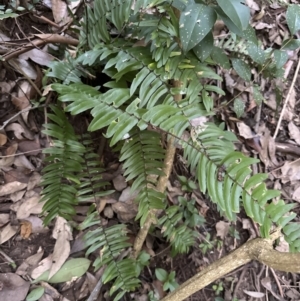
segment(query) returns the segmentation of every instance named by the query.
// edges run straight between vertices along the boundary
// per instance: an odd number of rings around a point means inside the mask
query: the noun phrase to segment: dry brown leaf
[[[293,193],[292,198],[294,201],[300,202],[300,186],[296,188]]]
[[[20,201],[23,197],[26,191],[24,190],[20,190],[22,191],[15,192],[11,194],[10,195],[10,200],[15,203],[16,202]]]
[[[254,138],[255,134],[252,132],[251,128],[244,123],[242,122],[238,122],[237,125],[239,132],[240,136],[246,139],[250,139]]]
[[[30,236],[32,232],[32,226],[31,222],[30,222],[26,220],[25,220],[20,223],[21,227],[20,234],[23,239],[28,239]]]
[[[29,290],[30,284],[30,282],[24,280],[19,276],[13,273],[1,273],[0,276],[1,289],[0,292],[0,300],[15,301],[24,301]]]
[[[110,219],[113,217],[114,213],[111,207],[112,206],[107,206],[106,208],[105,206],[104,213],[103,211],[104,216]]]
[[[1,214],[0,215],[0,227],[1,227],[8,223],[10,219],[10,215],[8,214],[3,214],[5,213]]]
[[[48,52],[35,48],[31,50],[20,55],[19,54],[19,58],[26,60],[29,58],[36,63],[43,66],[49,66],[49,63],[55,58],[48,53]]]
[[[134,203],[130,204],[121,202],[116,202],[118,203],[112,204],[112,208],[115,213],[117,213],[118,217],[119,220],[123,222],[126,222],[132,219],[136,216],[138,209],[137,205]]]
[[[42,207],[43,209],[44,202],[39,202],[40,198],[40,196],[34,196],[30,198],[23,201],[23,202],[18,209],[16,215],[17,215],[17,219],[24,219],[30,216],[30,214],[40,214],[42,211]]]
[[[31,171],[35,170],[35,167],[33,165],[28,159],[25,155],[20,155],[16,157],[14,161],[14,165],[18,167],[22,167],[27,169]]]
[[[67,3],[62,0],[52,0],[52,10],[54,19],[56,24],[62,25],[66,23],[66,18],[68,14],[67,11]]]
[[[0,133],[0,146],[1,146],[5,145],[7,141],[7,137],[6,134],[2,133]]]
[[[32,233],[47,233],[49,230],[49,228],[43,225],[43,220],[40,218],[36,216],[30,216],[25,219],[31,223],[32,227]]]
[[[1,228],[0,231],[0,244],[2,244],[7,241],[17,233],[18,227],[16,226],[12,226],[9,224],[7,224],[7,225]]]
[[[290,181],[296,181],[300,180],[300,161],[299,159],[292,162],[287,160],[281,168],[282,175],[281,178],[282,183],[284,184]]]
[[[32,140],[34,139],[34,137],[32,133],[28,130],[24,128],[18,123],[11,123],[6,127],[6,131],[13,131],[16,138],[20,140],[23,140],[25,138]]]
[[[218,221],[220,222],[217,222],[215,227],[216,227],[217,234],[215,234],[223,240],[227,235],[229,231],[230,223],[222,221]]]
[[[17,58],[13,58],[8,61],[8,62],[11,66],[15,68],[17,72],[21,73],[22,72],[28,77],[31,79],[35,80],[37,78],[37,74],[35,69],[31,63],[25,60]]]
[[[298,127],[291,121],[290,121],[288,125],[289,133],[289,134],[292,140],[293,139],[299,146],[300,144],[300,131]]]
[[[4,156],[0,157],[0,168],[7,167],[11,165],[14,162],[15,158],[14,156],[17,150],[19,144],[15,143],[13,144],[7,148],[6,153]]]
[[[113,184],[115,188],[117,191],[121,191],[125,189],[127,187],[127,183],[125,177],[121,175],[119,175],[113,179]]]
[[[48,257],[44,258],[32,272],[31,275],[32,278],[35,279],[39,277],[41,275],[46,271],[49,270],[52,264],[52,255],[51,253]]]
[[[14,181],[0,186],[0,196],[3,196],[8,195],[17,191],[19,191],[27,187],[27,184],[16,181]]]
[[[42,150],[40,145],[39,140],[24,140],[19,142],[19,146],[18,150],[25,153],[29,152],[31,152],[27,154],[29,155],[34,156],[37,156]]]
[[[21,276],[30,275],[32,271],[38,264],[42,258],[44,252],[40,247],[37,252],[37,253],[27,258],[18,268],[16,272],[16,274],[20,275]]]
[[[41,180],[41,175],[37,172],[33,172],[33,173],[30,178],[28,183],[27,190],[31,190],[36,187],[36,186],[40,184]]]
[[[53,263],[50,269],[49,278],[51,278],[61,267],[64,264],[68,257],[70,253],[70,240],[72,240],[72,233],[70,225],[68,223],[65,219],[61,217],[57,217],[54,229],[53,230],[53,236],[56,240],[56,242],[54,248],[52,260]]]
[[[30,106],[30,103],[27,97],[26,96],[22,96],[16,97],[17,96],[12,96],[11,102],[12,100],[12,102],[19,111],[20,111]]]

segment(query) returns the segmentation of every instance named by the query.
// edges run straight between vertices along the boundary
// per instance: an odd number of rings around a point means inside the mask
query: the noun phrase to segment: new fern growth
[[[85,112],[90,112],[92,119],[87,131],[103,130],[111,146],[118,146],[126,180],[132,182],[132,190],[138,191],[137,202],[139,206],[137,218],[142,226],[152,209],[165,210],[159,221],[163,234],[170,242],[175,252],[186,252],[193,244],[195,233],[183,219],[184,215],[176,206],[170,207],[164,194],[156,190],[157,181],[162,174],[165,153],[163,139],[172,137],[182,146],[187,164],[196,175],[200,190],[209,196],[221,213],[232,221],[243,207],[248,216],[260,225],[261,236],[267,237],[273,225],[280,226],[292,250],[300,250],[299,225],[292,222],[296,215],[290,212],[294,205],[286,205],[282,200],[272,201],[280,195],[279,191],[267,189],[265,184],[266,174],[252,175],[251,164],[257,163],[256,159],[249,158],[234,149],[235,135],[210,122],[198,127],[192,127],[192,120],[197,117],[213,115],[214,102],[211,96],[212,92],[224,95],[224,91],[210,82],[223,79],[208,65],[219,63],[225,55],[214,43],[212,28],[217,17],[221,18],[232,32],[240,37],[259,53],[255,33],[249,24],[249,9],[239,2],[231,5],[232,11],[226,8],[223,0],[217,1],[217,4],[199,4],[192,0],[139,0],[135,1],[115,0],[95,0],[93,9],[88,6],[83,20],[77,58],[68,56],[64,62],[54,62],[47,76],[57,79],[51,86],[59,95],[59,101],[64,103],[64,111],[75,115]],[[46,150],[48,166],[44,168],[43,185],[44,212],[49,212],[44,223],[48,223],[58,214],[70,219],[75,213],[74,205],[78,202],[97,198],[110,192],[99,178],[97,172],[102,170],[96,157],[91,154],[90,143],[80,142],[69,123],[64,112],[53,106],[45,132],[54,139],[52,148]],[[94,263],[95,269],[107,265],[103,278],[103,282],[114,281],[110,293],[114,294],[121,289],[114,300],[120,299],[127,291],[135,289],[139,283],[138,276],[142,266],[147,260],[124,258],[121,251],[129,247],[126,225],[119,224],[108,228],[103,227],[97,210],[93,207],[80,229],[94,228],[85,235],[88,248],[87,255],[97,252],[98,256]],[[112,80],[104,84],[106,92],[82,83],[81,79],[99,68]],[[226,66],[231,67],[230,62],[236,70],[246,70],[244,61],[237,57],[227,61]],[[277,53],[283,60],[275,67],[281,69],[285,54]],[[255,60],[249,53],[250,57],[263,68],[266,61]],[[183,138],[183,132],[189,132],[192,136],[187,140]],[[251,71],[244,76],[251,79]],[[181,83],[174,87],[173,82]],[[149,13],[151,7],[155,13]]]

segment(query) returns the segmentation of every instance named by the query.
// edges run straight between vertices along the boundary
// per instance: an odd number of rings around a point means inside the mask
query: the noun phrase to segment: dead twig
[[[286,107],[288,103],[293,90],[293,88],[295,84],[299,70],[300,66],[300,59],[298,59],[298,62],[296,70],[291,84],[287,95],[281,112],[276,128],[275,132],[273,136],[274,141],[275,139],[276,138],[282,121],[284,113],[286,109]]]
[[[52,43],[57,43],[70,45],[75,46],[77,46],[79,42],[77,39],[70,38],[66,37],[56,34],[36,34],[37,39],[34,40],[22,46],[3,55],[3,59],[8,60],[18,56],[21,54],[26,52],[36,47],[36,48],[44,46],[45,44]]]

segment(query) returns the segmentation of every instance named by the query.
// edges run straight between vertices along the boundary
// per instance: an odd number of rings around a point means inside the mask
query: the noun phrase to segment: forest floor
[[[51,260],[56,243],[54,223],[43,228],[42,206],[39,202],[41,171],[44,166],[42,150],[51,144],[49,138],[41,132],[46,121],[47,104],[51,102],[46,89],[42,90],[43,72],[53,57],[46,45],[38,45],[31,51],[24,53],[18,52],[26,43],[33,44],[37,39],[37,35],[67,31],[56,24],[57,14],[64,13],[66,6],[64,1],[56,1],[55,9],[46,1],[32,13],[20,13],[19,17],[2,20],[0,24],[0,55],[11,54],[7,62],[0,62],[0,148],[1,152],[0,163],[1,172],[0,201],[0,300],[22,301],[34,285],[30,284],[28,276],[43,260]],[[289,53],[289,59],[285,66],[284,80],[278,83],[283,92],[281,102],[276,102],[276,87],[261,78],[259,74],[255,75],[264,99],[260,106],[255,102],[252,91],[245,91],[244,82],[235,74],[217,70],[224,79],[222,87],[226,92],[226,99],[230,100],[239,92],[246,105],[246,110],[240,118],[236,118],[232,104],[219,111],[219,117],[239,138],[237,148],[247,155],[261,159],[261,163],[254,166],[255,171],[269,173],[267,187],[281,190],[283,199],[287,202],[300,203],[300,74],[295,74],[299,58],[297,49]],[[194,275],[200,270],[250,239],[259,236],[257,226],[243,213],[239,214],[236,223],[231,223],[219,215],[216,207],[197,190],[183,191],[178,175],[194,180],[184,163],[181,152],[178,151],[167,191],[169,200],[184,196],[195,201],[199,213],[206,219],[199,231],[200,238],[197,244],[189,253],[172,258],[167,243],[154,233],[147,238],[145,249],[151,256],[151,266],[142,276],[143,285],[139,292],[127,296],[124,300],[147,300],[148,291],[154,289],[163,297],[162,283],[155,278],[154,270],[158,267],[176,272],[176,281],[180,284]],[[186,300],[226,301],[259,300],[300,300],[300,275],[275,271],[257,262],[251,262],[195,294]],[[115,191],[103,204],[102,213],[103,219],[109,223],[120,220],[130,223],[133,230],[138,227],[133,220],[136,211],[129,185],[122,174],[122,167],[108,145],[103,144],[102,159],[106,167],[105,176]],[[285,20],[286,9],[277,4],[248,0],[247,4],[252,8],[252,25],[265,48],[280,47],[287,28]],[[101,271],[95,273],[90,268],[89,273],[73,282],[53,285],[45,283],[46,293],[38,300],[43,301],[59,300],[72,301],[86,300],[101,275]],[[63,254],[70,243],[71,248],[65,258],[84,256],[82,233],[75,231],[61,243],[60,249]],[[89,206],[77,205],[75,222],[83,222]],[[214,36],[223,36],[224,24],[219,23],[215,28]],[[281,251],[287,251],[287,244],[281,240],[276,248]],[[117,205],[125,201],[132,205],[121,209]],[[108,294],[103,294],[96,300],[110,300]],[[217,110],[223,99],[216,99]],[[293,210],[299,215],[299,205]],[[96,143],[104,143],[100,137]],[[46,101],[40,102],[42,95]],[[280,130],[276,133],[277,124]],[[78,120],[73,120],[75,126]]]

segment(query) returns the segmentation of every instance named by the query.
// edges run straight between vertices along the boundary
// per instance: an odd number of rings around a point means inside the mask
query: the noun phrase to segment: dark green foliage
[[[59,100],[65,104],[65,111],[74,115],[90,111],[92,118],[88,131],[102,130],[112,146],[118,146],[126,180],[132,182],[132,190],[138,192],[137,200],[139,207],[137,216],[142,226],[151,208],[165,210],[159,222],[163,233],[170,242],[175,252],[186,252],[193,244],[195,235],[194,228],[197,224],[192,201],[183,201],[177,206],[169,206],[164,195],[156,190],[157,181],[162,172],[165,151],[162,137],[173,137],[182,148],[188,165],[196,176],[201,191],[209,197],[229,220],[234,220],[242,207],[248,216],[259,224],[261,235],[266,238],[274,224],[283,228],[284,235],[293,250],[300,250],[300,232],[297,223],[290,223],[296,215],[290,212],[293,207],[275,199],[281,194],[277,191],[267,189],[264,181],[268,176],[264,174],[252,175],[251,165],[258,161],[245,156],[234,148],[235,137],[232,132],[225,131],[210,123],[205,123],[201,126],[192,126],[194,119],[199,117],[213,115],[214,103],[212,92],[223,96],[225,92],[215,85],[215,80],[223,80],[208,64],[220,64],[224,69],[234,67],[239,75],[246,80],[251,80],[251,67],[256,66],[268,75],[280,72],[287,58],[285,50],[266,51],[260,48],[253,29],[249,24],[249,9],[239,1],[220,0],[214,6],[191,0],[151,0],[138,0],[131,10],[132,1],[118,0],[95,1],[93,10],[89,6],[82,24],[81,38],[77,59],[67,58],[66,62],[53,64],[48,76],[55,77],[63,83],[54,83],[52,87],[59,95]],[[44,211],[49,211],[46,223],[58,214],[69,218],[74,212],[73,206],[79,200],[85,200],[109,193],[97,173],[103,170],[96,157],[90,154],[90,142],[80,144],[64,113],[53,107],[55,113],[48,117],[54,122],[46,126],[47,134],[54,138],[54,147],[47,151],[50,155],[46,161],[52,164],[45,168],[43,199],[47,200]],[[126,227],[121,224],[106,228],[101,226],[98,214],[92,210],[82,225],[82,230],[98,224],[98,228],[92,229],[85,236],[88,247],[87,255],[97,251],[100,256],[93,262],[96,269],[107,265],[102,281],[114,281],[111,294],[122,288],[115,300],[120,299],[126,291],[134,289],[139,283],[137,278],[142,266],[141,262],[122,257],[123,250],[129,247]],[[105,84],[105,93],[80,82],[80,78],[94,68],[99,68],[112,80]],[[211,30],[217,15],[223,20],[231,32],[227,39],[215,46]],[[292,15],[289,25],[293,31],[298,27],[298,19]],[[197,32],[205,20],[207,25],[198,37]],[[155,13],[148,13],[149,5],[155,6]],[[191,133],[189,140],[182,137],[183,132]],[[178,20],[172,5],[181,12]],[[260,92],[256,90],[257,101],[262,101]],[[142,47],[139,39],[145,39]],[[298,43],[294,40],[287,43]]]

